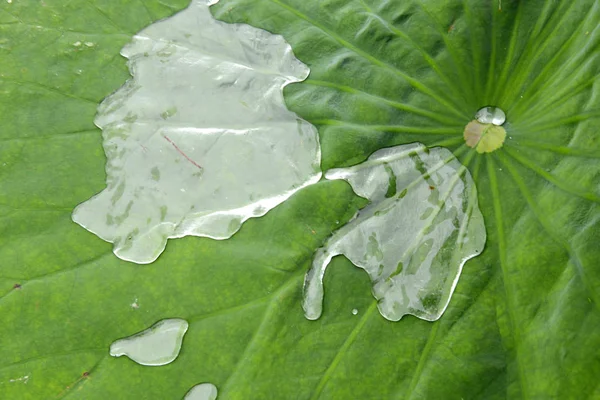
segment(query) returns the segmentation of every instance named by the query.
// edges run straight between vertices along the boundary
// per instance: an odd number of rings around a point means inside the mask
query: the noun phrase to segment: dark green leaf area
[[[308,81],[289,86],[285,93],[289,107],[318,127],[322,139],[324,169],[357,164],[379,148],[418,141],[431,146],[447,146],[469,168],[478,186],[480,206],[487,222],[488,242],[484,254],[468,262],[446,314],[432,327],[424,345],[415,347],[408,338],[415,328],[404,318],[394,329],[405,333],[401,340],[386,336],[379,339],[406,351],[401,360],[419,358],[418,364],[409,368],[410,384],[390,370],[380,370],[381,379],[372,394],[394,385],[393,398],[447,398],[449,392],[459,398],[593,398],[600,395],[593,375],[600,372],[600,309],[600,206],[600,135],[597,128],[600,115],[599,85],[600,3],[593,1],[447,1],[333,0],[325,1],[275,0],[228,0],[215,6],[215,15],[228,22],[245,22],[282,35],[292,44],[295,54],[312,68]],[[483,156],[464,146],[463,129],[479,108],[494,105],[506,111],[506,140],[501,148]],[[325,384],[331,398],[343,387],[358,392],[365,384],[364,369],[355,364],[345,364],[350,371],[343,385]],[[459,337],[470,344],[472,353],[458,353],[451,339]],[[476,325],[486,336],[470,336]],[[481,363],[479,369],[472,369],[475,359]],[[459,325],[474,317],[467,327]],[[327,296],[345,296],[327,291]],[[443,328],[455,318],[449,330]]]
[[[342,257],[334,259],[325,277],[326,292],[323,315],[318,321],[305,320],[300,306],[302,281],[316,248],[366,204],[342,182],[322,182],[301,192],[263,218],[250,221],[228,242],[195,238],[175,239],[157,262],[143,267],[117,260],[109,245],[70,221],[73,207],[103,189],[105,182],[101,132],[92,125],[98,102],[121,86],[129,76],[120,50],[138,30],[187,6],[187,0],[43,0],[0,1],[0,321],[0,399],[180,399],[195,383],[210,382],[219,388],[219,399],[438,399],[598,398],[600,335],[600,248],[598,99],[600,2],[592,1],[501,1],[456,0],[394,1],[221,0],[214,13],[224,21],[247,22],[285,36],[299,58],[312,68],[308,81],[289,86],[285,93],[289,108],[320,128],[324,169],[358,164],[379,148],[414,141],[449,147],[469,168],[478,185],[480,205],[488,227],[488,246],[483,254],[467,263],[448,309],[434,324],[409,316],[394,324],[379,316],[367,276]],[[162,318],[185,318],[191,323],[178,360],[164,367],[143,367],[127,359],[108,356],[111,341],[143,330]],[[462,131],[480,107],[494,104],[506,111],[508,137],[502,148],[486,155],[471,155],[463,144]]]

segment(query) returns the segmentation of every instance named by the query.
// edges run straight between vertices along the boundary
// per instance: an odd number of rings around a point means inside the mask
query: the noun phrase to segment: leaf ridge
[[[50,272],[27,279],[19,279],[22,286],[24,286],[29,283],[45,279],[46,278],[57,276],[76,270],[81,267],[94,263],[99,260],[107,256],[112,255],[112,252],[104,252],[96,256],[89,259],[76,264],[70,267]]]
[[[39,30],[43,30],[60,33],[62,35],[58,38],[64,37],[64,34],[74,34],[92,36],[117,37],[121,37],[125,39],[131,39],[134,33],[127,33],[115,32],[114,33],[106,32],[99,33],[93,32],[88,32],[72,30],[67,30],[51,27],[40,25],[33,25],[22,21],[19,17],[18,21],[14,21],[9,23],[0,23],[0,26],[4,26],[17,25],[28,28],[33,29]],[[17,17],[9,13],[13,17],[17,18]]]
[[[520,58],[520,59],[515,66],[515,70],[520,71],[516,76],[514,82],[509,86],[516,87],[524,87],[524,81],[530,74],[535,63],[531,60],[537,60],[545,49],[549,42],[549,39],[553,37],[554,33],[560,28],[565,21],[565,17],[570,14],[571,8],[577,2],[566,2],[568,5],[565,11],[560,13],[558,23],[554,23],[554,29],[550,31],[542,41],[541,43],[530,39],[534,38],[534,33],[532,33],[522,54],[533,54],[529,57]],[[504,97],[500,99],[502,103],[507,102],[508,104],[515,103]],[[521,68],[521,64],[526,60],[526,68]],[[541,12],[538,19],[538,23],[544,14]],[[535,41],[535,51],[531,51],[531,48],[534,44]],[[546,5],[551,5],[551,2],[547,2]],[[513,100],[516,93],[513,93]]]
[[[314,125],[337,126],[345,126],[373,131],[380,131],[402,133],[415,133],[433,135],[451,135],[453,136],[460,135],[460,127],[452,128],[429,128],[425,127],[425,128],[409,126],[395,125],[373,125],[352,123],[344,120],[324,119],[317,120],[310,120]]]
[[[555,53],[550,61],[544,67],[534,80],[521,95],[529,100],[519,105],[519,101],[515,102],[514,112],[517,113],[530,104],[535,98],[540,96],[548,88],[551,83],[556,81],[556,77],[561,75],[566,71],[574,64],[576,65],[575,71],[567,76],[573,81],[576,72],[586,64],[579,62],[580,56],[585,54],[585,47],[581,48],[577,53],[575,57],[570,57],[568,62],[564,63],[554,70],[549,77],[545,76],[548,71],[553,68],[555,63],[559,60],[562,55],[578,37],[578,33],[581,31],[587,20],[592,15],[593,9],[592,7],[584,19],[580,22],[570,38],[562,43],[559,49]],[[533,97],[526,97],[532,90],[536,90]],[[536,88],[540,81],[543,81],[542,87]],[[599,4],[595,2],[593,8]],[[537,104],[544,104],[541,101]],[[568,83],[563,84],[568,87]]]
[[[103,352],[104,355],[107,349],[104,347],[100,348],[79,349],[61,352],[46,355],[42,355],[19,360],[19,361],[6,365],[0,366],[0,371],[12,368],[32,362],[49,358],[75,355],[88,353]]]
[[[352,87],[343,85],[333,82],[322,81],[313,79],[308,79],[302,83],[315,86],[332,88],[343,92],[360,95],[372,98],[382,103],[387,104],[397,109],[432,119],[444,124],[454,124],[458,121],[452,119],[449,117],[437,114],[418,107],[412,106],[407,103],[402,103],[371,93]]]
[[[137,1],[145,11],[148,17],[148,24],[150,24],[157,20],[158,19],[154,17],[148,8],[143,0],[137,0]]]
[[[365,7],[368,13],[381,22],[387,29],[398,37],[403,38],[411,44],[414,48],[418,50],[430,66],[437,74],[448,86],[456,91],[456,93],[466,101],[467,99],[464,95],[464,91],[458,86],[456,82],[451,80],[440,68],[439,64],[420,46],[406,33],[392,25],[389,21],[379,14],[373,11],[365,5],[364,1],[360,1]]]
[[[370,306],[352,330],[342,345],[337,351],[335,356],[321,378],[310,399],[314,400],[318,399],[336,367],[337,367],[350,346],[353,344],[360,332],[365,325],[367,321],[372,315],[376,308],[376,302],[372,301]]]
[[[600,117],[600,109],[594,109],[562,118],[551,118],[538,122],[539,126],[533,126],[525,125],[522,129],[528,133],[532,133],[544,131],[562,126]],[[540,125],[544,123],[547,125]]]
[[[474,85],[472,82],[468,82],[469,78],[464,75],[464,69],[460,67],[463,63],[459,56],[457,56],[455,47],[452,41],[448,41],[448,36],[449,30],[445,31],[445,29],[441,22],[431,12],[425,5],[424,2],[418,1],[416,3],[423,11],[433,22],[445,45],[452,58],[456,68],[460,76],[462,86],[464,90],[474,90]]]
[[[600,203],[600,196],[596,195],[595,193],[582,191],[578,189],[574,189],[565,183],[550,174],[533,162],[524,158],[509,148],[505,148],[506,154],[514,159],[525,167],[529,169],[550,183],[566,192],[576,196],[596,203]]]
[[[64,92],[56,88],[36,82],[30,81],[26,81],[8,77],[4,76],[0,76],[0,81],[5,81],[12,82],[17,84],[26,86],[30,86],[67,97],[77,100],[83,101],[89,103],[95,107],[97,106],[98,102],[97,100],[87,98],[77,95],[69,93]]]
[[[97,10],[99,14],[103,16],[110,24],[111,25],[119,31],[123,30],[123,28],[119,26],[114,22],[110,16],[105,13],[100,7],[89,0],[83,0],[90,6],[96,10]],[[148,24],[152,22],[153,21],[149,20],[147,22]]]
[[[259,306],[260,305],[268,300],[274,301],[274,296],[275,298],[278,292],[276,292],[251,300],[251,301],[239,304],[233,306],[207,313],[203,314],[198,314],[185,318],[191,324],[208,319],[222,316],[227,314],[234,313],[247,309]],[[293,278],[285,280],[279,288],[286,286]]]
[[[577,148],[566,146],[559,146],[547,143],[542,142],[522,140],[521,139],[515,143],[508,141],[503,144],[509,146],[516,148],[515,149],[519,146],[523,146],[538,150],[547,151],[559,155],[583,158],[600,158],[600,154],[596,152],[590,151],[585,149]]]
[[[557,90],[553,92],[554,95],[548,103],[538,102],[526,113],[532,117],[522,119],[524,123],[532,124],[540,118],[535,116],[543,111],[551,113],[562,105],[575,97],[588,88],[593,86],[600,77],[600,75],[596,75],[590,79],[578,85],[574,89],[567,86],[561,90]],[[538,92],[532,96],[538,96]]]
[[[498,14],[493,7],[491,12],[492,16],[491,23],[492,27],[491,38],[491,49],[490,60],[488,70],[486,86],[485,92],[484,99],[489,99],[492,93],[495,71],[496,64],[497,58],[497,46],[498,24],[497,18]],[[492,6],[497,0],[491,0]]]
[[[481,99],[483,95],[481,85],[481,64],[479,55],[483,53],[481,46],[476,46],[476,43],[480,43],[476,39],[474,32],[470,32],[471,52],[471,59],[474,70],[473,76],[474,84],[473,86],[476,93],[477,98]],[[476,26],[474,17],[472,13],[470,8],[467,3],[467,0],[461,0],[462,7],[470,28]]]
[[[521,333],[514,314],[516,307],[514,303],[514,297],[507,267],[506,255],[507,249],[503,221],[504,221],[500,198],[500,192],[494,164],[493,158],[490,153],[486,154],[487,168],[489,183],[493,198],[493,209],[498,240],[497,246],[499,255],[499,261],[503,279],[503,285],[506,297],[507,310],[514,340],[515,356],[522,397],[526,399],[531,398],[528,392],[528,386],[526,382],[527,374],[521,360],[519,348]]]
[[[66,398],[71,394],[74,393],[74,389],[80,386],[87,381],[86,376],[81,376],[73,383],[69,384],[65,390],[60,394],[58,395],[57,400],[62,400]],[[110,355],[106,354],[98,360],[93,366],[86,371],[88,375],[92,373],[97,370],[100,366]]]
[[[428,338],[422,351],[417,366],[413,375],[406,395],[401,397],[408,399],[411,399],[415,389],[417,385],[425,364],[429,358],[430,354],[435,346],[435,342],[439,328],[441,322],[437,321],[433,322],[433,326],[429,333]]]
[[[521,25],[522,16],[523,12],[523,2],[519,0],[517,7],[517,11],[514,22],[508,49],[507,55],[495,90],[493,93],[493,101],[498,102],[499,90],[506,86],[506,82],[508,78],[508,73],[512,64],[513,64],[515,55],[514,54],[516,47],[518,35],[519,28]],[[517,57],[517,60],[521,55],[520,53]]]
[[[459,117],[465,116],[456,105],[449,102],[425,85],[419,82],[400,69],[381,60],[371,54],[360,49],[333,32],[329,29],[290,5],[280,0],[267,0],[282,7],[320,30],[349,50],[360,56],[375,65],[389,70],[404,79],[416,89],[442,104]]]
[[[239,358],[228,377],[221,386],[220,392],[227,393],[227,389],[232,383],[243,366],[247,362],[251,359],[250,355],[252,351],[253,346],[260,336],[261,332],[265,329],[267,322],[273,315],[276,310],[277,303],[276,298],[284,294],[290,289],[294,289],[296,284],[300,281],[303,275],[304,271],[300,269],[291,277],[272,295],[272,299],[264,312],[263,317],[258,327],[247,344],[243,353]]]
[[[504,157],[507,157],[500,152],[498,156],[500,161],[509,171],[513,180],[517,185],[520,191],[526,200],[528,206],[540,225],[553,240],[556,243],[561,246],[575,266],[577,272],[594,302],[595,307],[600,311],[600,299],[595,291],[588,285],[589,279],[578,256],[569,243],[567,242],[558,235],[550,228],[550,224],[543,213],[535,206],[535,202],[530,192],[521,178],[516,171],[513,165]]]
[[[72,136],[88,134],[97,134],[99,129],[87,129],[78,131],[63,133],[58,133],[46,135],[32,136],[22,136],[16,137],[0,138],[0,143],[14,143],[34,141],[41,140],[72,138]],[[64,208],[59,211],[67,211],[72,212],[72,208]],[[25,210],[21,208],[15,208],[9,205],[12,209]],[[9,206],[5,204],[4,204],[0,204],[0,206]],[[52,211],[57,211],[56,209],[52,209]]]

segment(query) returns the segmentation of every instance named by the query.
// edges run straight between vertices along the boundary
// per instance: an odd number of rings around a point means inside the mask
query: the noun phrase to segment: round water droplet
[[[185,395],[184,400],[213,400],[217,399],[218,393],[217,387],[211,383],[203,383],[195,386]]]
[[[503,124],[506,120],[506,116],[503,110],[497,107],[491,106],[486,107],[482,108],[476,113],[475,117],[477,121],[483,124],[491,124],[499,126]]]
[[[355,315],[359,314],[358,313],[358,308],[357,310],[356,308],[352,310],[352,314]]]

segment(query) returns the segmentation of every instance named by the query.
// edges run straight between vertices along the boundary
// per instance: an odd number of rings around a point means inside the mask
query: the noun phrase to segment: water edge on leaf
[[[458,281],[464,263],[482,252],[485,244],[486,234],[482,215],[479,210],[475,185],[468,171],[448,150],[441,148],[428,149],[419,143],[378,150],[363,163],[347,168],[330,170],[325,174],[328,180],[342,179],[349,182],[356,194],[370,200],[370,204],[360,210],[353,220],[338,230],[315,255],[312,265],[305,278],[303,308],[308,319],[317,319],[321,315],[324,292],[323,279],[327,267],[334,256],[343,254],[356,266],[365,270],[373,284],[372,292],[378,303],[379,312],[387,319],[398,322],[407,313],[429,321],[438,320],[445,310]],[[392,196],[389,192],[391,187],[394,191]],[[395,178],[390,183],[390,174]]]
[[[262,216],[302,188],[317,182],[321,178],[319,140],[316,128],[287,110],[281,90],[289,83],[303,81],[309,74],[308,67],[296,59],[289,45],[280,36],[246,25],[233,25],[214,20],[209,10],[207,0],[194,0],[188,8],[170,18],[154,23],[134,36],[133,41],[121,51],[128,58],[132,79],[100,105],[95,123],[102,129],[106,156],[107,188],[73,210],[73,220],[101,238],[114,244],[114,253],[121,259],[142,264],[151,263],[164,251],[168,238],[180,238],[188,235],[227,239],[237,232],[246,219]]]

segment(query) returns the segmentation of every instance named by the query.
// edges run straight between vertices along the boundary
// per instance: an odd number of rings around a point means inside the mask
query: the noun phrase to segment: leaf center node
[[[486,153],[494,151],[502,147],[506,137],[506,131],[502,126],[506,120],[506,116],[503,110],[497,107],[492,106],[488,106],[480,109],[475,115],[475,119],[467,124],[464,131],[464,138],[467,145],[475,149],[479,153]]]

